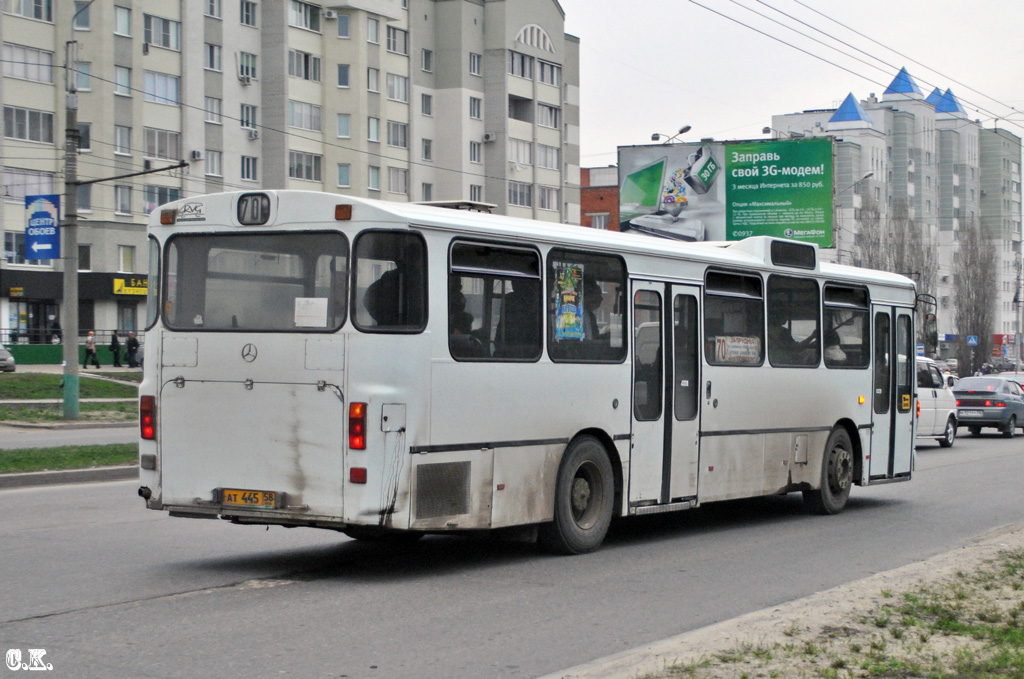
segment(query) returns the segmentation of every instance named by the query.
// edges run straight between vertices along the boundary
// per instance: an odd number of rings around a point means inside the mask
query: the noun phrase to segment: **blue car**
[[[953,388],[957,401],[957,418],[960,426],[966,426],[972,435],[978,435],[982,427],[993,427],[999,429],[1005,437],[1010,438],[1014,436],[1018,427],[1024,429],[1024,390],[1019,383],[1009,376],[994,374],[985,376],[968,377],[960,379]]]

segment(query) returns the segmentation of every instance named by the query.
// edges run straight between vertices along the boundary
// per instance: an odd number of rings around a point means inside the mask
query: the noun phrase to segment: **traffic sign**
[[[37,195],[25,197],[26,210],[28,214],[28,223],[25,233],[25,260],[54,259],[60,258],[60,244],[59,209],[60,195]]]
[[[967,342],[968,346],[978,346],[978,336],[974,335],[969,335],[967,339]]]

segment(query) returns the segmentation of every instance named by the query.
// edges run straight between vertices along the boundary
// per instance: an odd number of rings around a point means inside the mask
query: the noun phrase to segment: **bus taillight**
[[[154,396],[144,396],[140,396],[140,435],[142,439],[149,440],[155,440],[156,407]]]
[[[351,402],[349,410],[349,448],[356,450],[364,450],[366,447],[366,417],[367,403]]]
[[[916,416],[919,420],[920,417],[921,411],[921,404],[920,400],[917,400],[916,411]]]

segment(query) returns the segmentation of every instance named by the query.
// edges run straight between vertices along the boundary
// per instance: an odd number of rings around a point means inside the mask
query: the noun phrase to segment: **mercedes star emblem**
[[[242,349],[241,354],[242,358],[247,362],[253,362],[256,358],[258,353],[257,348],[253,343],[247,343]]]

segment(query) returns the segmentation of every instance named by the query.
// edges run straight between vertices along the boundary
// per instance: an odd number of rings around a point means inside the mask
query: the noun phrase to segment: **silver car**
[[[16,363],[15,359],[9,350],[0,344],[0,372],[15,372],[16,368]]]

